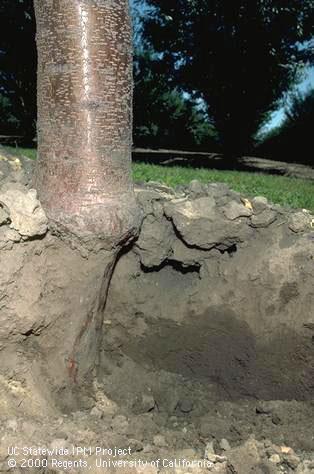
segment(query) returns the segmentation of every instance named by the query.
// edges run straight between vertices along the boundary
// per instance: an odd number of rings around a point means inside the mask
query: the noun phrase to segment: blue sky
[[[308,90],[314,87],[314,67],[310,67],[305,70],[303,80],[296,86],[295,90],[301,93],[305,93]],[[284,105],[272,113],[270,121],[260,130],[260,134],[268,131],[275,127],[279,126],[284,120],[285,116],[284,109]]]

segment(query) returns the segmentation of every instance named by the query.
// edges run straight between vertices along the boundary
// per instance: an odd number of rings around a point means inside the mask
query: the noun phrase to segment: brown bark
[[[132,51],[130,18],[128,0],[35,0],[35,8],[37,25],[38,67],[38,162],[33,186],[38,190],[41,202],[51,220],[80,235],[100,235],[113,244],[126,239],[135,231],[138,221],[131,175],[132,106]]]

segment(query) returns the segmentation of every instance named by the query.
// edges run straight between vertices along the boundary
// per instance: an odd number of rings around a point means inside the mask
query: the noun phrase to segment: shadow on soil
[[[180,325],[168,320],[158,320],[157,324],[151,326],[149,333],[146,337],[130,340],[123,349],[126,355],[139,364],[144,360],[153,368],[183,375],[187,379],[203,382],[215,383],[222,387],[230,400],[242,399],[247,397],[268,400],[313,400],[314,390],[314,369],[313,342],[309,334],[303,337],[284,327],[272,334],[259,340],[252,332],[247,324],[231,314],[217,314],[208,310],[204,315],[191,317],[187,323]]]

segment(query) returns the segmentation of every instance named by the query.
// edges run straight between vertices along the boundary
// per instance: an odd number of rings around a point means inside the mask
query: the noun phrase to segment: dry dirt
[[[24,169],[30,166],[8,157],[0,162],[0,315],[0,472],[63,473],[71,472],[110,473],[185,474],[314,473],[314,358],[313,354],[314,252],[313,215],[303,210],[285,210],[259,197],[251,201],[221,185],[203,185],[193,181],[189,187],[175,191],[153,183],[135,188],[144,217],[139,239],[121,254],[114,271],[105,312],[103,347],[96,373],[85,379],[84,392],[74,379],[70,393],[46,377],[41,356],[47,350],[51,357],[50,369],[58,374],[62,361],[53,357],[61,330],[66,331],[66,313],[72,309],[81,318],[82,304],[79,298],[92,296],[101,278],[102,249],[87,250],[76,242],[69,243],[52,234],[34,192],[28,190],[29,176]]]

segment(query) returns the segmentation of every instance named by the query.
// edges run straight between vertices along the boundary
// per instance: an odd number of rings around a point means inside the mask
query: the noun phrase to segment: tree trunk
[[[31,364],[27,367],[33,381],[40,373],[49,384],[42,389],[47,394],[50,389],[70,393],[77,392],[77,388],[91,383],[101,342],[102,325],[109,282],[119,250],[135,236],[140,224],[140,217],[136,203],[131,176],[132,96],[132,58],[129,8],[127,0],[35,0],[38,54],[38,160],[33,182],[49,220],[51,234],[38,244],[34,241],[25,253],[23,266],[32,272],[31,281],[36,295],[24,303],[23,312],[29,314],[29,321],[21,327],[21,314],[16,309],[14,331],[23,333],[21,356]],[[60,399],[62,405],[73,405],[73,400],[63,395]]]
[[[129,9],[128,0],[34,0],[37,25],[38,64],[38,147],[39,159],[34,182],[41,202],[51,221],[81,237],[100,236],[113,246],[133,235],[138,222],[132,186],[131,168],[132,116],[132,47]]]

